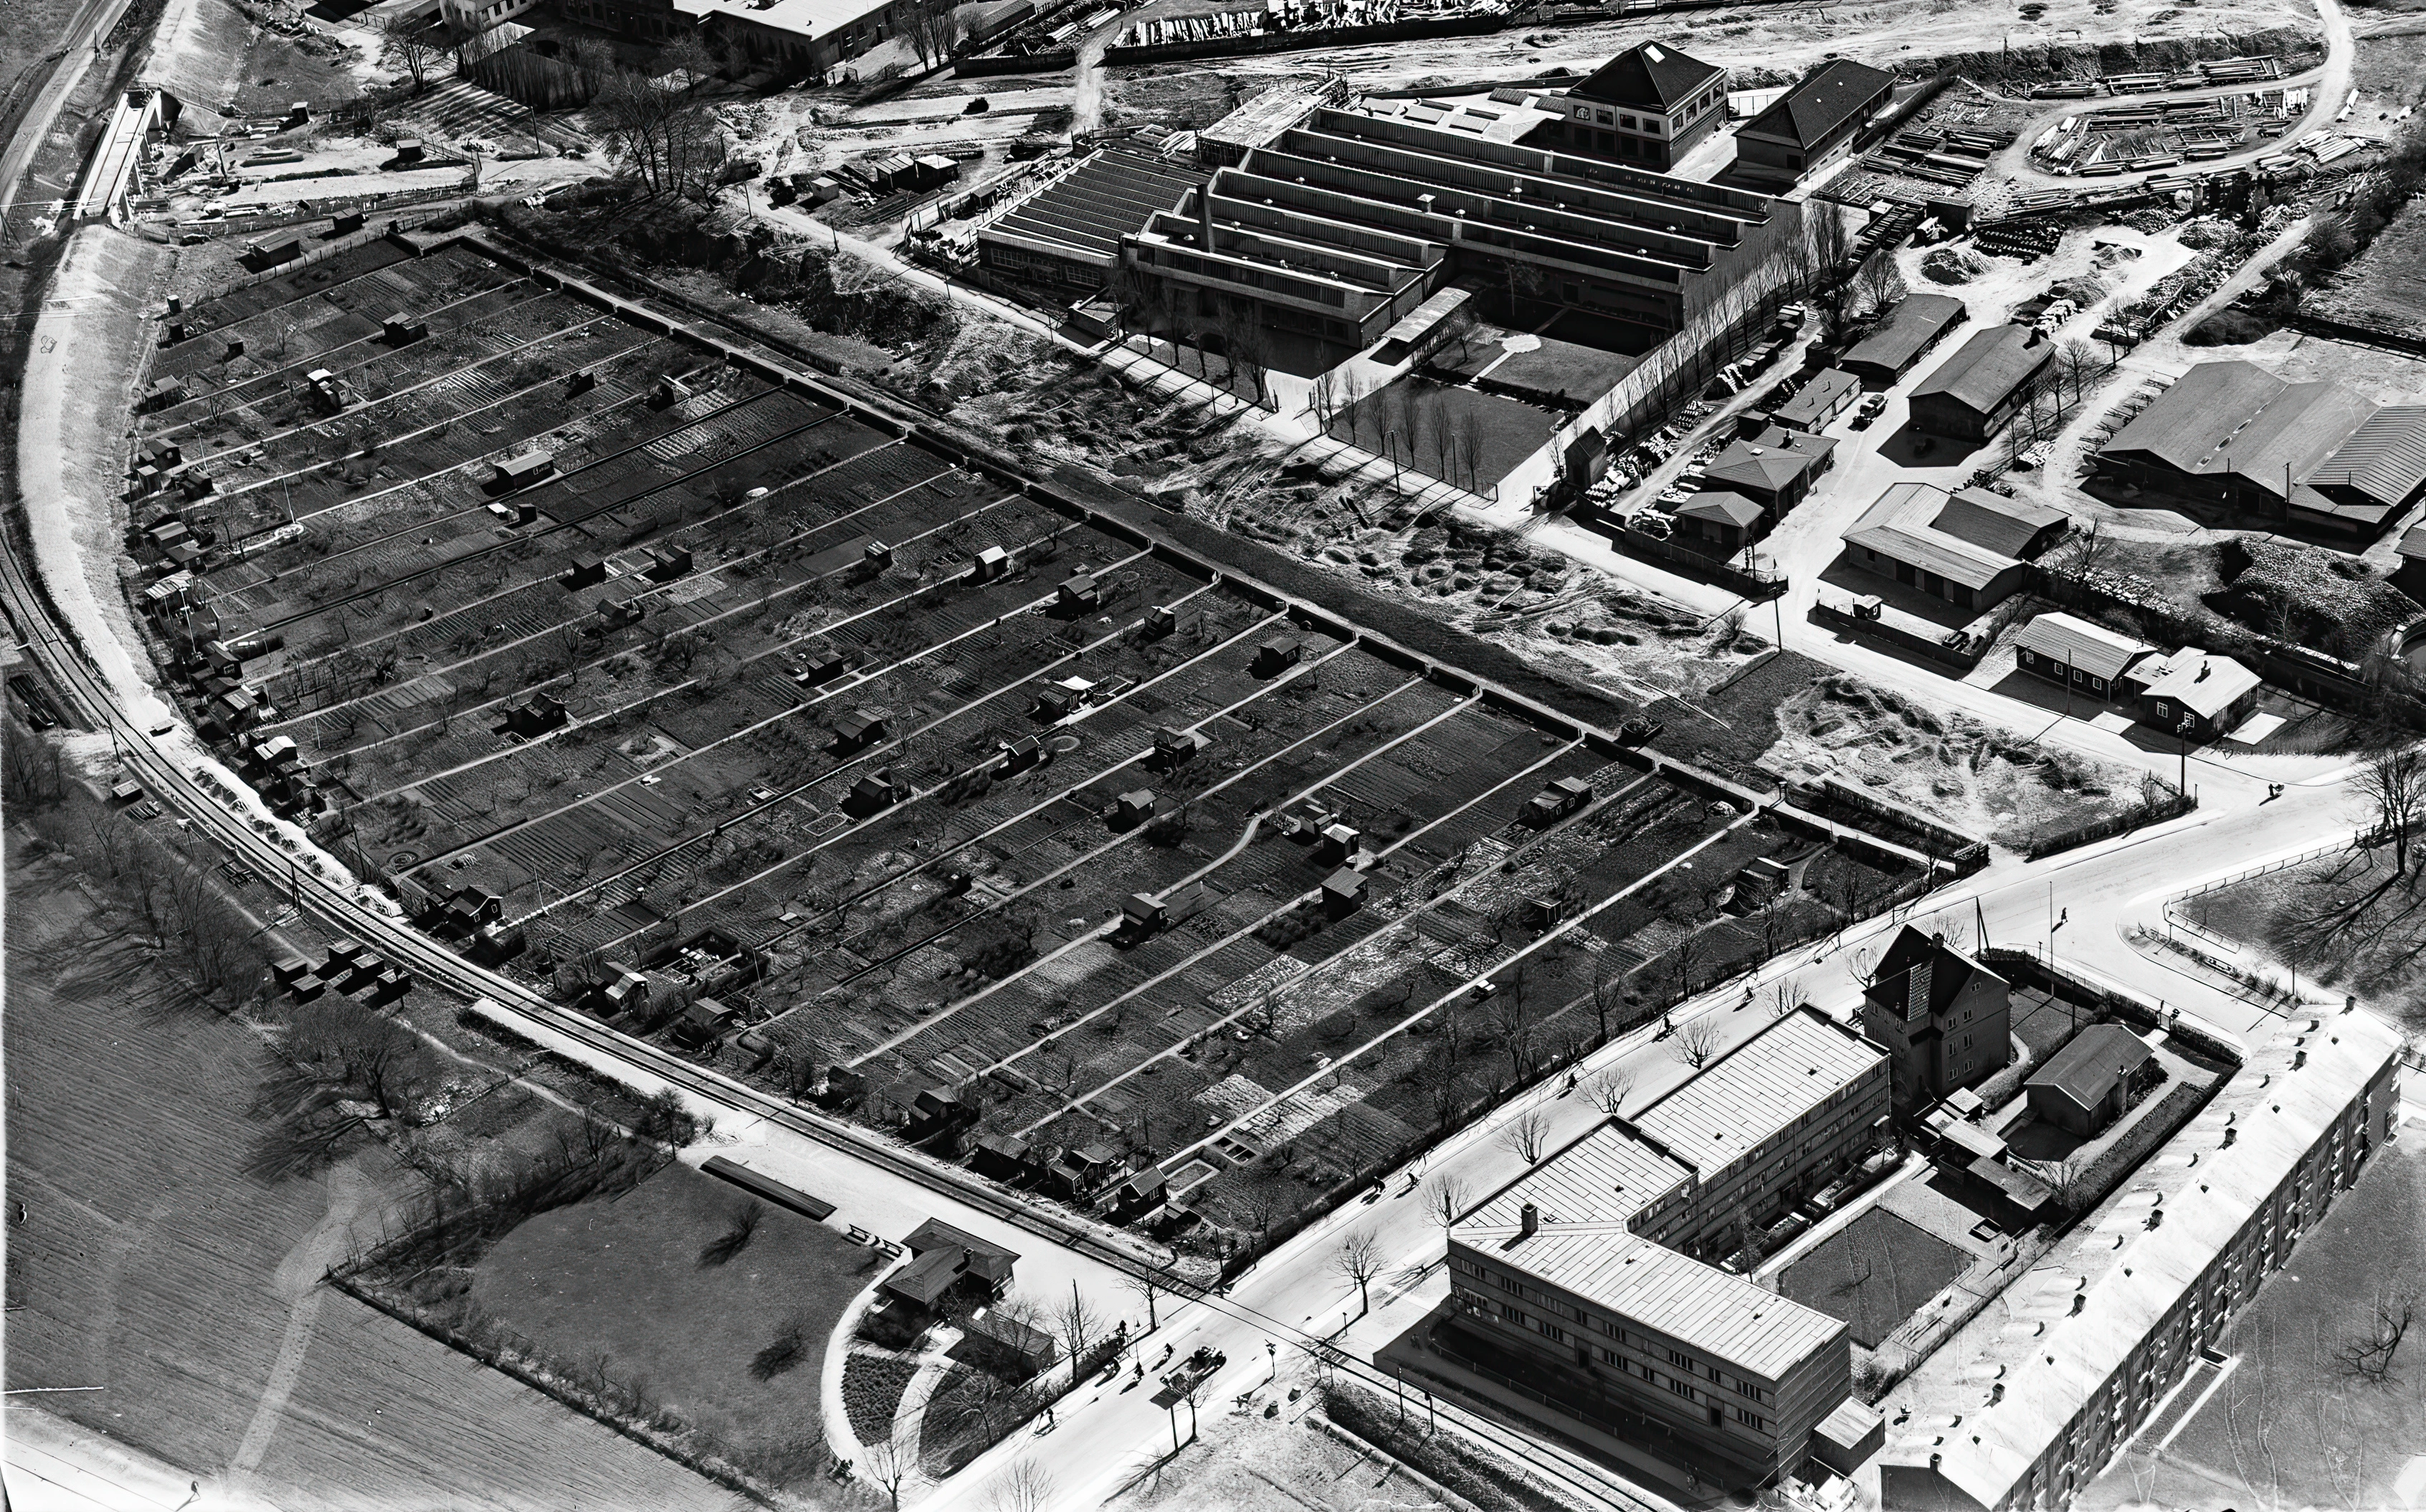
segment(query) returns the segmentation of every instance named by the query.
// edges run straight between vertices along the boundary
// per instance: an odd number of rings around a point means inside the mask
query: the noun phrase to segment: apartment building
[[[2272,1275],[2289,1261],[2298,1239],[2357,1178],[2369,1154],[2396,1134],[2399,1032],[2369,1013],[2349,1008],[2292,1019],[2253,1052],[2189,1125],[2008,1293],[2008,1303],[1954,1338],[1898,1390],[1890,1415],[1903,1425],[1881,1454],[1883,1507],[1888,1512],[1981,1512],[2067,1506]]]
[[[1888,1058],[1868,1040],[1815,1010],[1803,1008],[1771,1024],[1633,1118],[1630,1130],[1696,1173],[1692,1211],[1665,1236],[1678,1249],[1732,1252],[1744,1227],[1764,1227],[1785,1209],[1840,1174],[1876,1144],[1891,1108]]]
[[[1800,1463],[1817,1425],[1847,1400],[1852,1386],[1847,1326],[1691,1256],[1696,1248],[1734,1249],[1742,1231],[1848,1165],[1873,1142],[1888,1113],[1886,1059],[1856,1034],[1808,1008],[1775,1022],[1632,1120],[1612,1119],[1546,1159],[1460,1220],[1448,1238],[1452,1296],[1465,1326],[1539,1378],[1531,1389],[1592,1429],[1750,1485]]]

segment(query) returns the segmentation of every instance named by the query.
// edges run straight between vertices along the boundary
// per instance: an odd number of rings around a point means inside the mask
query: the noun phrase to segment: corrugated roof
[[[2053,343],[2036,337],[2032,331],[2010,324],[1984,328],[1975,333],[1913,390],[1914,398],[1943,395],[1983,415],[1993,411],[2009,397],[2045,371],[2053,360]]]
[[[1925,1485],[1934,1458],[1937,1477],[1984,1507],[2004,1504],[2023,1480],[2069,1432],[2151,1332],[2175,1313],[2212,1263],[2380,1075],[2389,1075],[2402,1042],[2394,1029],[2370,1014],[2351,1010],[2294,1018],[2249,1056],[2198,1116],[2006,1294],[2008,1299],[1947,1343],[1894,1393],[1888,1416],[1909,1410],[1913,1419],[1884,1449],[1880,1463]],[[2164,1220],[2151,1226],[2145,1214],[2159,1208]]]
[[[2019,565],[2018,561],[1934,528],[1949,497],[1944,490],[1916,481],[1890,485],[1842,537],[1849,545],[1860,546],[1978,591],[1987,588],[1997,576]]]
[[[2289,383],[2249,362],[2234,360],[2195,366],[2108,442],[2100,455],[2138,454],[2186,474],[2237,474],[2243,483],[2281,498],[2288,471],[2295,501],[2324,513],[2352,514],[2354,507],[2303,488],[2315,482],[2348,487],[2382,499],[2377,490],[2401,486],[2402,498],[2426,478],[2426,427],[2397,415],[2362,438],[2380,411],[2365,397],[2331,382]],[[2414,466],[2416,482],[2400,482]],[[2349,451],[2337,475],[2335,459]],[[2354,512],[2381,516],[2379,508]]]
[[[1868,114],[1893,89],[1894,74],[1846,58],[1824,64],[1740,129],[1744,132],[1781,139],[1808,147],[1823,142],[1852,121]]]
[[[2029,649],[2056,663],[2111,682],[2140,659],[2158,654],[2152,646],[2064,612],[2049,612],[2037,615],[2015,638],[2015,646]]]
[[[979,240],[993,238],[1110,268],[1122,236],[1143,228],[1154,215],[1173,210],[1209,173],[1168,159],[1111,147],[1101,152],[979,231]]]
[[[2084,1109],[2094,1107],[2154,1055],[2146,1043],[2130,1030],[2117,1023],[2103,1023],[2085,1028],[2026,1081],[2026,1088],[2052,1088]]]
[[[1722,76],[1725,71],[1657,42],[1644,42],[1620,54],[1568,91],[1571,95],[1594,101],[1664,112],[1690,99]]]
[[[1871,332],[1840,360],[1847,368],[1868,368],[1890,374],[1900,374],[1947,330],[1967,318],[1967,308],[1960,299],[1944,295],[1911,294],[1899,303],[1888,319]]]
[[[2426,406],[2385,406],[2369,417],[2303,481],[2313,487],[2340,486],[2355,490],[2389,507],[2402,507],[2426,483]]]
[[[1848,1029],[1807,1009],[1779,1019],[1648,1108],[1634,1120],[1641,1131],[1706,1176],[1730,1164],[1884,1061],[1882,1052]]]

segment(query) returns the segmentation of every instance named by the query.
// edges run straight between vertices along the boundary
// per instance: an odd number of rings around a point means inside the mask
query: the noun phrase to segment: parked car
[[[1859,406],[1852,424],[1854,430],[1866,429],[1883,413],[1888,401],[1884,394],[1873,394],[1865,398]]]

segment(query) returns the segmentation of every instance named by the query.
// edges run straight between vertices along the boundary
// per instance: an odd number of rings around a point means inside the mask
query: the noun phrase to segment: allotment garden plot
[[[419,256],[382,242],[183,313],[140,442],[172,526],[146,525],[154,624],[209,727],[239,745],[256,780],[367,877],[392,879],[415,917],[596,1015],[1059,1198],[1093,1204],[1138,1172],[1122,1208],[1216,1253],[1406,1153],[1517,1083],[1744,967],[1918,886],[1482,699],[1335,624],[1315,625],[844,414],[831,396],[776,383],[449,246]]]

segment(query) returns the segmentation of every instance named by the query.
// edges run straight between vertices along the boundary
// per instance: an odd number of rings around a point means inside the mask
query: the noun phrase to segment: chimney
[[[2211,663],[2203,660],[2194,677],[2194,682],[2204,680],[2210,669]]]
[[[1539,1220],[1539,1211],[1536,1204],[1527,1201],[1520,1210],[1520,1237],[1530,1237],[1538,1233]]]

